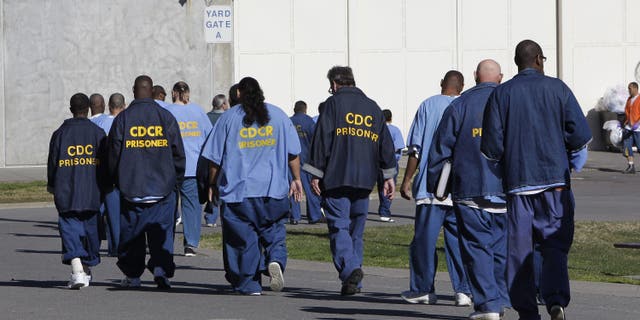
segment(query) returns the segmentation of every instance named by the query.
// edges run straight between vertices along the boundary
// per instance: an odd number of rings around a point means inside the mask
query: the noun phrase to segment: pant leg
[[[565,307],[570,303],[570,289],[567,260],[574,233],[574,198],[570,189],[546,191],[539,195],[540,209],[536,211],[534,225],[536,238],[539,242],[542,256],[542,269],[540,281],[540,290],[548,309],[555,304]]]
[[[501,312],[503,306],[499,288],[497,282],[495,271],[497,266],[494,259],[494,231],[493,214],[482,210],[473,208],[460,204],[456,204],[455,209],[458,225],[458,229],[460,237],[460,247],[461,255],[469,281],[475,310],[486,312]]]
[[[358,259],[354,249],[354,242],[351,235],[351,201],[346,197],[328,196],[323,199],[330,241],[330,247],[334,265],[339,274],[339,279],[344,282],[355,269],[354,265]]]
[[[387,198],[384,194],[384,178],[382,172],[378,172],[377,183],[379,201],[378,212],[381,217],[391,217],[391,213],[390,209],[391,205],[391,200]],[[395,178],[394,181],[395,183]]]
[[[417,205],[414,223],[414,236],[409,248],[410,270],[410,291],[417,293],[432,293],[435,291],[434,282],[438,260],[436,252],[436,244],[438,236],[444,220],[445,213],[441,206],[435,205]]]
[[[494,274],[501,299],[501,305],[504,307],[511,307],[507,282],[507,243],[508,239],[507,224],[507,217],[508,213],[492,213],[494,223],[493,228],[493,238],[494,270]]]
[[[300,203],[296,201],[292,198],[290,201],[290,213],[289,220],[291,221],[295,221],[297,222],[301,220],[301,208]],[[289,170],[288,176],[288,180],[290,184],[293,178],[293,177],[290,171]]]
[[[445,206],[441,206],[441,208],[444,212],[444,219],[443,223],[444,231],[445,257],[449,274],[454,292],[461,293],[470,294],[469,281],[465,271],[461,256],[458,232],[458,225],[455,213],[453,207]]]
[[[305,194],[306,200],[307,218],[309,222],[317,222],[322,219],[323,215],[321,211],[321,198],[312,191],[311,183],[312,175],[306,172],[302,171],[301,176],[302,183]]]
[[[205,223],[210,224],[216,224],[220,213],[220,207],[209,202],[208,201],[206,207],[204,211],[206,212],[204,216],[205,222]]]
[[[197,187],[197,182],[195,178],[190,177],[185,179],[180,189],[181,205],[182,218],[184,239],[183,243],[185,247],[197,248],[199,244],[201,232],[201,217],[202,207],[199,202]]]
[[[519,313],[520,319],[525,320],[536,319],[540,319],[536,298],[536,291],[534,279],[533,256],[533,241],[532,232],[535,207],[534,195],[508,195],[507,202],[508,219],[507,226],[508,241],[507,250],[507,282],[509,290],[510,301],[514,309]]]
[[[92,266],[99,264],[100,260],[99,252],[100,242],[98,231],[98,226],[99,212],[72,212],[68,213],[62,213],[59,215],[58,224],[62,245],[62,260],[63,264],[70,264],[71,260],[75,258],[80,258],[83,265]]]
[[[366,220],[368,213],[369,200],[367,196],[364,198],[357,198],[351,199],[350,210],[350,235],[352,240],[352,244],[354,252],[354,256],[355,260],[349,261],[347,267],[344,269],[350,270],[347,276],[357,268],[361,268],[363,263],[364,245],[363,235],[365,228]]]
[[[116,255],[120,237],[120,193],[118,189],[114,188],[113,190],[105,195],[105,203],[107,218],[109,232],[108,235],[108,251],[110,255]]]
[[[284,223],[288,214],[289,198],[280,199],[266,198],[252,198],[248,200],[253,201],[260,224],[258,230],[259,238],[265,254],[266,264],[273,262],[278,262],[284,271],[287,262],[286,229]]]
[[[634,137],[633,139],[633,133],[631,133],[625,130],[624,132],[623,130],[623,156],[628,157],[633,157],[633,149],[632,151]]]
[[[262,259],[262,255],[257,232],[257,216],[251,203],[246,198],[243,202],[237,203],[227,203],[225,210],[222,216],[223,226],[223,244],[226,254],[225,256],[227,273],[225,277],[230,283],[235,291],[245,294],[262,291],[260,265]]]
[[[165,198],[149,207],[145,213],[145,227],[150,257],[146,267],[153,273],[154,267],[161,267],[169,278],[174,277],[175,267],[173,254],[174,250],[175,225],[174,214],[177,204],[176,194],[172,192]]]
[[[139,277],[143,274],[145,267],[146,243],[146,238],[143,221],[141,221],[141,215],[143,215],[147,204],[137,204],[129,202],[121,197],[120,234],[120,241],[118,249],[118,260],[117,265],[126,276],[132,278]]]

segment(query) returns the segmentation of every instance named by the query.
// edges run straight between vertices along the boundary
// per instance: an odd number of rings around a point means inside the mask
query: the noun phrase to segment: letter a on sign
[[[203,25],[205,37],[205,41],[208,43],[229,43],[233,42],[233,14],[231,6],[209,6],[204,8],[204,20]]]

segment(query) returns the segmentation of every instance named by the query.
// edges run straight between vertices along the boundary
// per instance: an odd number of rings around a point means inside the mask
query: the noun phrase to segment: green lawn
[[[574,243],[569,258],[569,270],[571,279],[576,280],[623,283],[640,285],[640,280],[634,280],[624,276],[633,275],[640,275],[640,250],[628,249],[613,249],[613,242],[640,242],[640,222],[577,222]],[[373,266],[397,268],[408,268],[408,247],[413,235],[413,226],[404,225],[389,227],[370,227],[366,229],[364,237],[365,242],[364,265]],[[330,262],[329,242],[326,228],[297,228],[288,230],[287,243],[290,258],[297,259]],[[216,233],[205,236],[202,243],[204,247],[221,249],[221,233]],[[442,235],[438,243],[437,250],[439,257],[439,271],[446,271]]]
[[[0,183],[0,203],[11,203],[34,202],[53,202],[53,196],[46,191],[46,181],[35,181],[33,182],[22,182]]]

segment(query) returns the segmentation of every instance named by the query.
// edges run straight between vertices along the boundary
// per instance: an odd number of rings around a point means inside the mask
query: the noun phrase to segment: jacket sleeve
[[[427,181],[427,191],[430,193],[435,193],[440,175],[445,162],[453,157],[453,153],[460,130],[460,126],[455,108],[453,106],[449,106],[445,111],[438,127],[436,131],[428,154]]]
[[[57,168],[57,161],[59,157],[58,132],[59,131],[55,131],[52,136],[50,141],[48,158],[47,167],[47,191],[53,193],[55,190],[55,179]]]
[[[98,184],[102,192],[106,193],[112,190],[113,186],[113,182],[109,173],[108,164],[108,149],[107,138],[102,129],[99,130],[98,137],[98,142],[97,153],[96,158],[98,159],[97,174]]]
[[[184,177],[186,165],[186,158],[182,139],[179,127],[175,118],[171,117],[168,122],[167,129],[167,137],[169,141],[171,147],[173,158],[174,166],[176,174],[176,187],[178,190],[184,180]]]
[[[394,177],[397,173],[397,167],[396,169],[397,162],[395,158],[395,150],[394,143],[387,125],[385,124],[383,116],[381,117],[382,121],[382,129],[379,134],[380,140],[378,144],[379,148],[379,157],[380,161],[379,166],[382,172],[383,178],[386,180]]]
[[[567,93],[567,99],[564,108],[564,139],[566,148],[570,153],[581,149],[592,140],[592,135],[585,117],[575,97],[568,87],[564,86]]]
[[[323,178],[325,170],[327,166],[332,147],[335,129],[335,104],[334,99],[330,98],[325,102],[325,106],[323,112],[318,119],[313,137],[308,161],[304,165],[302,169],[319,178]]]
[[[489,98],[484,112],[482,128],[481,151],[484,156],[490,160],[499,161],[502,159],[504,151],[504,119],[500,107],[498,94],[495,90]]]
[[[118,170],[124,136],[123,130],[124,124],[124,112],[122,112],[115,118],[109,133],[107,143],[108,143],[107,152],[108,153],[107,160],[107,164],[108,172],[109,176],[113,179],[115,184],[117,184]]]

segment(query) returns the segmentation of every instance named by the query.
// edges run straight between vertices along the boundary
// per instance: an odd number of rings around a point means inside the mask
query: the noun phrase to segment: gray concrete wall
[[[68,100],[75,92],[100,93],[106,98],[114,92],[123,93],[129,102],[132,98],[131,87],[136,76],[145,73],[169,92],[174,83],[180,80],[186,81],[191,87],[191,99],[208,111],[213,94],[227,93],[233,77],[232,44],[207,45],[204,40],[202,23],[205,4],[231,4],[231,0],[215,1],[192,0],[182,8],[176,0],[83,0],[0,0],[0,86],[0,134],[0,166],[45,165],[50,134],[69,116]]]

